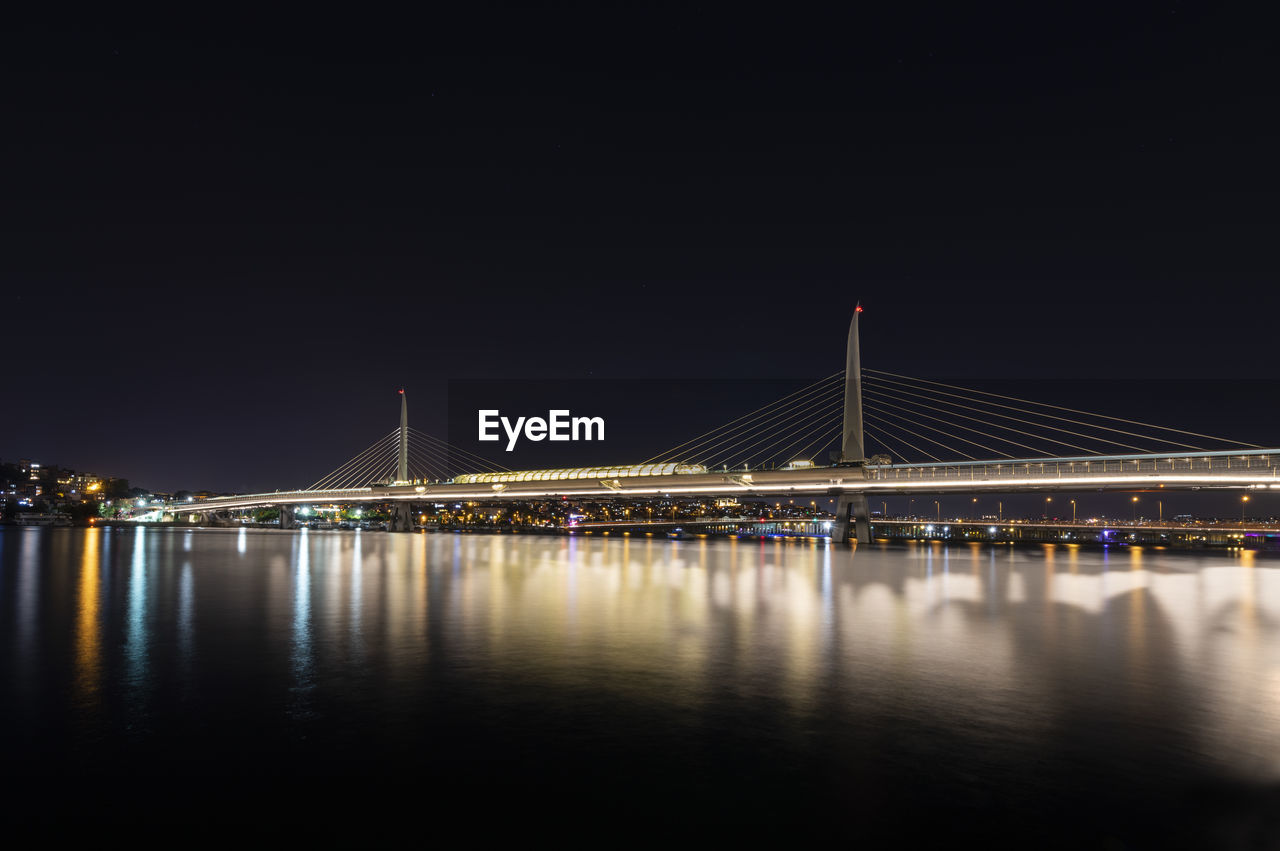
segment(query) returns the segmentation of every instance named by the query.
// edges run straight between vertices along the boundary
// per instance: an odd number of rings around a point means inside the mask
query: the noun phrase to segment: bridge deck
[[[459,483],[454,481],[331,490],[302,490],[218,497],[191,504],[177,504],[166,509],[175,514],[278,505],[351,502],[555,499],[563,497],[637,497],[717,495],[775,496],[792,494],[825,495],[856,492],[875,493],[1116,489],[1280,488],[1280,449],[1221,453],[1192,453],[948,463],[854,467],[817,467],[792,470],[732,471],[592,479],[528,481],[505,483]]]

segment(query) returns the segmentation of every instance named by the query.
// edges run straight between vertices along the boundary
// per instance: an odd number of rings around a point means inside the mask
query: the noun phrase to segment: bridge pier
[[[392,504],[388,528],[389,532],[413,532],[413,524],[412,519],[413,513],[412,506],[406,502],[396,502]]]
[[[279,525],[281,529],[292,529],[296,528],[294,509],[292,505],[281,504],[279,510]]]
[[[853,539],[858,543],[870,543],[869,504],[865,493],[846,493],[839,496],[837,503],[837,518],[831,536],[832,543],[848,543],[850,539],[850,524],[853,524]]]
[[[866,479],[866,472],[862,468],[866,461],[862,419],[861,378],[859,333],[859,318],[862,308],[858,302],[851,320],[847,345],[843,421],[843,434],[839,465],[852,477]],[[830,539],[835,543],[847,543],[850,539],[850,522],[854,527],[854,540],[859,543],[870,543],[869,506],[865,491],[839,494],[837,502],[837,520]]]

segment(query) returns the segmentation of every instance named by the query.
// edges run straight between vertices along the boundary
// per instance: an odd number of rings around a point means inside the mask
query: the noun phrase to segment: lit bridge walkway
[[[169,515],[205,514],[270,506],[282,508],[281,526],[292,524],[292,506],[317,504],[390,503],[393,531],[411,530],[413,503],[574,499],[745,497],[836,498],[835,540],[870,540],[868,498],[883,494],[1172,489],[1280,489],[1280,449],[1053,404],[861,367],[858,339],[859,306],[851,322],[845,368],[636,465],[514,471],[409,426],[403,392],[400,426],[306,489],[221,497],[164,508]],[[827,466],[812,459],[832,459]]]
[[[838,495],[850,491],[867,493],[938,493],[1163,489],[1188,490],[1213,488],[1280,489],[1280,453],[1280,449],[1101,457],[1055,458],[981,462],[814,467],[781,470],[681,472],[664,475],[627,475],[629,468],[596,468],[614,476],[590,478],[543,478],[493,482],[504,474],[461,476],[462,481],[382,485],[341,489],[283,491],[212,498],[196,504],[173,506],[174,513],[219,511],[285,505],[385,502],[433,502],[578,498]],[[530,471],[526,476],[559,471]]]

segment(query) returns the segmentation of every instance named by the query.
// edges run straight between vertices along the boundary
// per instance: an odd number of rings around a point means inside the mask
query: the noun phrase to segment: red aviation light
[[[855,312],[857,313],[861,313],[863,312],[863,308],[860,303],[858,303],[855,308]]]

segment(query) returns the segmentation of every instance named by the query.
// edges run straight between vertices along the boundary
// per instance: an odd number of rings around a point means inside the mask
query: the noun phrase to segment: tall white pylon
[[[402,405],[401,410],[399,454],[397,473],[397,481],[402,482],[408,481],[408,430],[407,407],[407,397],[404,389],[400,389]]]

